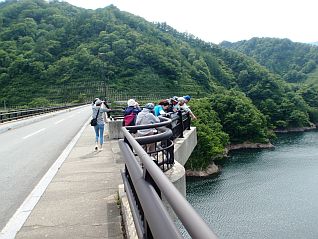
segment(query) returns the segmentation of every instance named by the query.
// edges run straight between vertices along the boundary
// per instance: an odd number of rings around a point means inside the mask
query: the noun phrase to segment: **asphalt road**
[[[6,224],[25,199],[62,152],[88,119],[91,115],[91,106],[87,106],[65,112],[43,120],[4,133],[0,133],[0,231]]]

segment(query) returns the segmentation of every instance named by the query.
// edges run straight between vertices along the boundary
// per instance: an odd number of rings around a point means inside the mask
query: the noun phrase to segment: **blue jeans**
[[[96,124],[98,125],[94,126],[96,138],[95,137],[95,142],[98,143],[98,138],[101,145],[102,145],[104,141],[104,123],[100,124]]]

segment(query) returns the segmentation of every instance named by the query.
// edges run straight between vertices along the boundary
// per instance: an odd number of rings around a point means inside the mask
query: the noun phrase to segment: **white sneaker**
[[[95,147],[95,151],[99,150],[98,149],[98,144],[96,142]]]
[[[101,144],[99,150],[102,151],[103,149]]]

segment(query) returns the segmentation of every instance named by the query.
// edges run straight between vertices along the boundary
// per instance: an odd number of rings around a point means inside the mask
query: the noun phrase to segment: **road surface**
[[[0,231],[6,224],[25,199],[73,138],[91,116],[91,106],[84,106],[70,111],[66,111],[49,118],[0,134]],[[94,141],[94,133],[92,128],[92,141]]]

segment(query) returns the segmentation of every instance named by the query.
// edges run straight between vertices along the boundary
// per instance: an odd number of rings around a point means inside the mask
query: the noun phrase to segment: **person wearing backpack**
[[[104,139],[104,130],[105,124],[103,116],[104,112],[108,112],[112,110],[105,107],[103,107],[104,103],[104,102],[97,98],[96,98],[93,103],[92,108],[92,119],[97,119],[97,124],[91,125],[94,127],[95,133],[95,150],[99,150],[98,149],[102,150]],[[99,146],[98,144],[99,141]]]
[[[137,115],[136,124],[137,125],[146,125],[158,123],[160,122],[160,119],[156,116],[154,114],[154,107],[155,107],[153,103],[147,103],[141,112]],[[142,129],[138,130],[137,135],[137,137],[149,136],[154,134],[158,131],[154,128],[150,128],[148,129]],[[155,152],[156,144],[157,143],[150,143],[152,144],[148,144],[142,145],[142,146],[147,153],[151,152]]]
[[[136,121],[136,117],[139,112],[141,112],[141,110],[138,103],[133,99],[129,99],[127,103],[128,106],[126,108],[124,112],[124,115],[123,126],[134,126]]]

